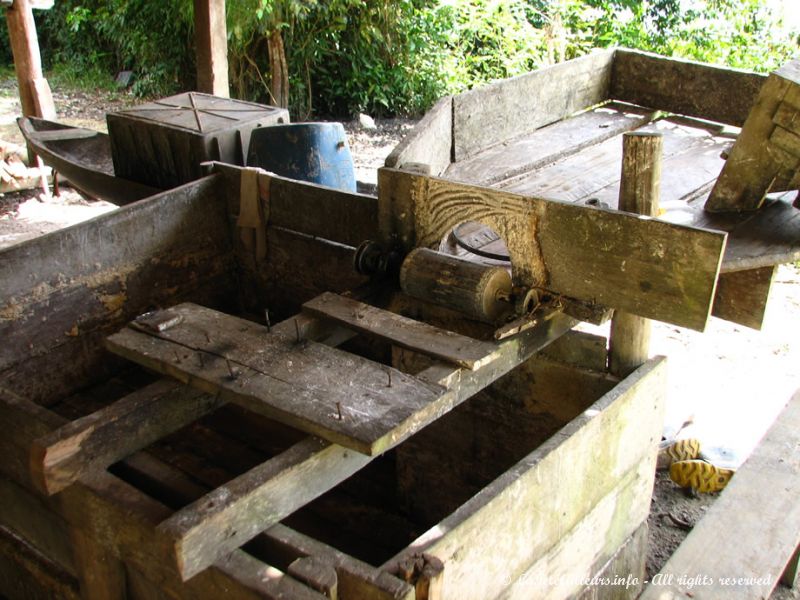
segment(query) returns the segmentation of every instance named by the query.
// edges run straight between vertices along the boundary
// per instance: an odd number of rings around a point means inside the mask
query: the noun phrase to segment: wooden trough
[[[328,189],[215,162],[195,181],[89,221],[0,251],[0,332],[0,412],[5,434],[0,440],[0,588],[6,596],[36,598],[306,598],[379,599],[634,597],[641,591],[656,448],[661,435],[666,361],[656,356],[622,376],[609,373],[607,339],[572,330],[581,319],[606,319],[608,307],[702,329],[711,311],[732,234],[438,178],[398,169],[382,169],[378,198]],[[407,266],[418,248],[438,248],[454,226],[472,219],[500,234],[511,257],[509,283],[490,299],[509,304],[514,326],[453,309],[484,298],[491,288],[464,284],[474,267],[440,269],[433,278]],[[767,260],[760,254],[747,267],[767,268],[797,250],[797,235],[790,233]],[[410,141],[394,154],[395,166],[407,166],[419,153]],[[609,70],[593,69],[598,95],[608,98]],[[439,111],[427,119],[438,148],[443,118]],[[796,210],[779,199],[748,221],[757,223],[766,210]],[[560,118],[596,102],[593,96],[568,106]],[[579,88],[580,60],[563,75]],[[448,255],[432,251],[428,266],[445,264]],[[586,586],[595,575],[614,584]]]

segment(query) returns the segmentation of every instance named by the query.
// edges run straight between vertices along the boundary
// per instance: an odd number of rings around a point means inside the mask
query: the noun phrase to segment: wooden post
[[[663,143],[661,135],[654,133],[630,132],[623,135],[623,155],[619,199],[619,210],[650,216],[656,216],[658,210],[662,149]],[[648,359],[651,324],[649,319],[622,311],[616,311],[611,324],[609,362],[610,373],[624,378]]]
[[[41,64],[41,58],[31,4],[29,0],[14,0],[13,5],[6,9],[6,16],[10,43],[12,50],[18,82],[20,99],[24,116],[37,116],[51,119],[55,117],[55,110],[49,85],[43,75]]]
[[[197,70],[197,87],[199,91],[222,97],[229,97],[226,15],[225,0],[194,0],[195,16],[195,31]]]

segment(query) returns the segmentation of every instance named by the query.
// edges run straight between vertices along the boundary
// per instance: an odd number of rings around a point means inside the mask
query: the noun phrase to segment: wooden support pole
[[[195,32],[197,67],[197,87],[199,91],[222,97],[229,97],[226,15],[225,0],[194,0],[195,16]]]
[[[15,0],[12,6],[6,9],[6,16],[10,43],[13,55],[18,82],[20,99],[24,116],[36,116],[44,118],[54,118],[55,112],[51,92],[42,71],[40,51],[30,0]]]
[[[656,133],[630,132],[623,135],[623,154],[619,201],[619,210],[655,217],[658,210],[662,150],[663,144],[662,136]],[[616,311],[612,320],[610,337],[609,368],[613,374],[624,378],[648,359],[651,324],[649,319],[623,311]]]

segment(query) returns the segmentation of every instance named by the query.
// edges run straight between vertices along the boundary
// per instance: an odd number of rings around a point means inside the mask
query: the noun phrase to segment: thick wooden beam
[[[651,217],[655,217],[658,212],[661,169],[661,159],[663,147],[661,134],[632,132],[623,135],[623,155],[619,199],[619,210]],[[612,321],[609,342],[609,369],[612,374],[621,377],[625,377],[645,362],[649,355],[651,324],[649,319],[620,310],[615,313]]]
[[[776,267],[771,266],[747,270],[726,272],[720,274],[713,310],[713,316],[758,330],[761,329],[766,310],[770,290]]]
[[[564,296],[628,311],[634,314],[700,330],[704,329],[710,313],[725,242],[725,234],[665,222],[641,216],[571,204],[469,185],[382,168],[379,172],[379,221],[382,239],[408,252],[417,247],[437,247],[455,226],[466,221],[477,221],[489,227],[503,239],[510,253],[515,285],[540,287]]]
[[[497,357],[497,344],[480,341],[387,311],[336,294],[326,293],[303,305],[303,310],[324,319],[330,319],[358,332],[387,340],[396,345],[463,367],[473,370],[491,362]]]
[[[19,88],[20,99],[24,116],[35,116],[51,119],[55,117],[55,111],[49,87],[43,75],[37,34],[30,0],[15,0],[12,6],[6,9],[6,15],[10,43],[14,59],[15,67]]]
[[[225,0],[194,0],[195,16],[195,35],[197,59],[197,85],[199,91],[222,97],[229,97],[226,14],[225,5]]]
[[[662,585],[650,585],[641,596],[642,600],[660,600],[664,598],[685,598],[690,591],[707,600],[768,598],[800,546],[800,505],[797,501],[800,490],[800,455],[796,450],[800,441],[800,391],[798,391],[745,463],[741,466],[719,497],[660,571]],[[690,590],[689,581],[699,572],[712,584]],[[717,551],[707,551],[711,544]]]
[[[796,119],[800,119],[800,60],[794,60],[770,74],[748,116],[713,189],[705,205],[705,209],[712,212],[741,211],[752,211],[761,207],[768,191],[786,191],[800,166],[800,137],[797,133]]]
[[[177,568],[185,580],[195,575],[257,535],[358,471],[369,462],[370,458],[342,447],[309,437],[279,455],[256,467],[176,513],[157,528],[168,539],[169,554],[175,557]]]
[[[96,412],[74,421],[35,441],[31,450],[31,478],[44,494],[53,495],[85,474],[105,468],[205,415],[221,405],[223,401],[166,379],[143,388]]]

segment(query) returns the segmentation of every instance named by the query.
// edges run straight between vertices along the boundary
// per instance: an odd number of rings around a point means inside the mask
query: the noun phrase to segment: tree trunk
[[[272,103],[276,106],[287,108],[289,101],[289,89],[288,70],[284,46],[281,31],[277,29],[268,37],[268,45],[270,65],[271,80],[270,93],[272,97]]]

